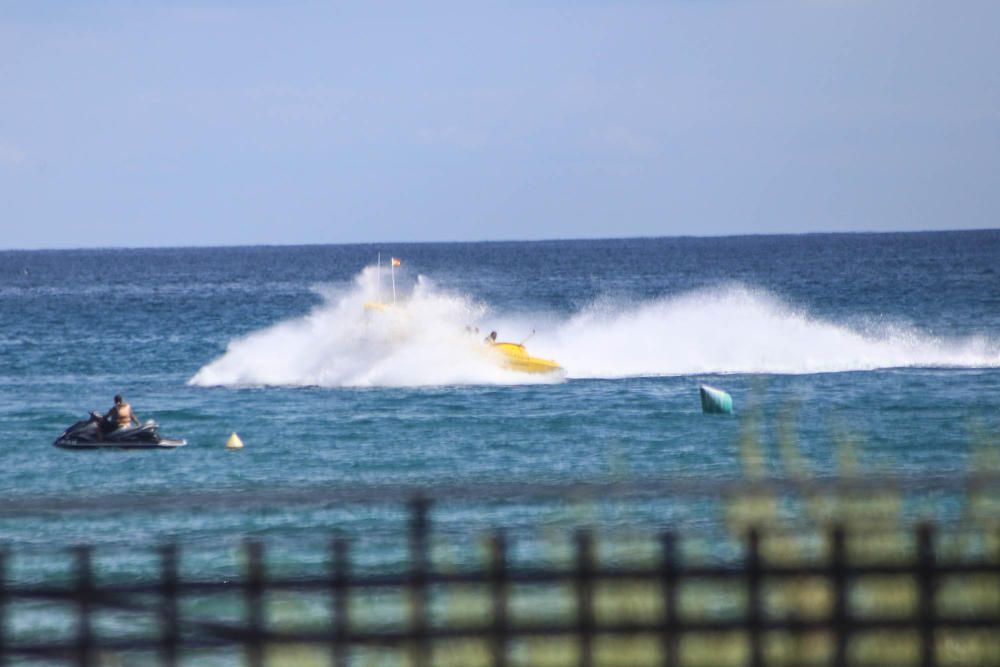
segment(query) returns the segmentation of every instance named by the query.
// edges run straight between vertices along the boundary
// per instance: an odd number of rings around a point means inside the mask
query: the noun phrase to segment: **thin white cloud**
[[[418,130],[417,135],[419,141],[423,144],[431,146],[438,146],[463,150],[477,150],[485,147],[488,142],[487,135],[484,130],[455,124],[432,127],[425,127]]]
[[[25,152],[13,143],[0,137],[0,167],[11,168],[21,168],[27,164],[27,156]]]
[[[322,86],[301,87],[289,86],[270,86],[251,89],[247,94],[250,103],[266,116],[283,122],[314,125],[323,125],[335,122],[343,116],[346,107],[356,102],[358,95],[351,90]]]
[[[592,136],[592,140],[595,145],[620,155],[635,158],[642,158],[655,156],[662,148],[661,143],[632,128],[621,125],[609,125],[595,131]]]

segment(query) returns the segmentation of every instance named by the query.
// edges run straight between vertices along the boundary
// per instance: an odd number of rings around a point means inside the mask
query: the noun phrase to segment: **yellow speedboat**
[[[510,370],[528,373],[547,373],[561,371],[562,367],[556,361],[529,355],[524,346],[518,343],[504,342],[491,343],[490,348],[499,354],[502,366]]]

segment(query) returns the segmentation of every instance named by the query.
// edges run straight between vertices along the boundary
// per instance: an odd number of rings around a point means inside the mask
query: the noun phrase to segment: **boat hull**
[[[563,370],[561,366],[553,360],[536,357],[529,355],[523,345],[517,343],[499,342],[492,345],[492,349],[498,353],[501,363],[505,368],[518,372],[540,374],[558,372]]]

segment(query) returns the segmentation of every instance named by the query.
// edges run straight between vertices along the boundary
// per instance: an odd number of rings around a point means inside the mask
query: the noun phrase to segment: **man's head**
[[[123,402],[123,398],[120,394],[116,394],[114,397],[114,404],[117,405],[121,405]]]

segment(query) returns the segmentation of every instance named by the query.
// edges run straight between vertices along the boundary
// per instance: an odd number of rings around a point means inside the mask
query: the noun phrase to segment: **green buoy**
[[[729,394],[721,390],[705,385],[700,385],[700,396],[703,413],[710,414],[732,414],[733,408],[732,398]]]

